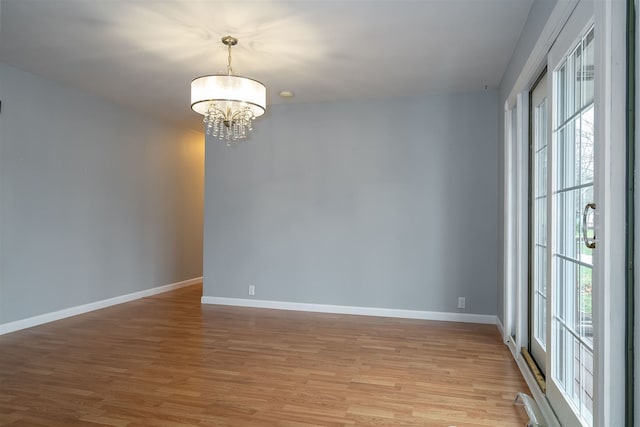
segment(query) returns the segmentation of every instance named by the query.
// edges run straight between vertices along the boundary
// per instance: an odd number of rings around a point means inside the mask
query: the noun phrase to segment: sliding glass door
[[[593,425],[594,350],[592,321],[593,291],[593,265],[595,242],[595,213],[594,187],[595,183],[594,92],[594,30],[592,25],[593,7],[591,2],[581,1],[550,52],[548,66],[552,76],[551,133],[552,148],[549,153],[550,174],[547,189],[551,199],[547,217],[550,223],[547,234],[549,244],[547,252],[548,268],[547,275],[551,291],[547,306],[549,313],[547,332],[551,366],[551,374],[547,381],[548,394],[562,423],[568,425]]]
[[[557,3],[520,76],[505,102],[505,251],[504,338],[524,374],[532,394],[550,425],[602,427],[622,425],[633,406],[627,401],[630,370],[624,362],[629,348],[625,346],[625,297],[625,277],[630,261],[625,250],[626,225],[625,208],[630,200],[624,177],[633,172],[626,169],[625,119],[628,113],[624,103],[627,95],[625,27],[626,10],[624,1],[571,0]],[[513,126],[511,117],[517,117],[517,128]],[[525,222],[527,227],[514,226]]]

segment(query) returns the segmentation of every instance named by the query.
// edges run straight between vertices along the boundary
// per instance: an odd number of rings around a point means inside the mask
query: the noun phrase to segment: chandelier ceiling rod
[[[231,54],[231,47],[237,45],[238,41],[237,39],[231,36],[226,36],[222,38],[222,43],[226,45],[228,48],[228,60],[227,71],[228,75],[232,75],[233,73],[232,67],[231,64],[232,59]]]

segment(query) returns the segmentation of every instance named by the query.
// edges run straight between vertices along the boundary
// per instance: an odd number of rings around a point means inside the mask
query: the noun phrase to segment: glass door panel
[[[531,230],[530,251],[531,255],[530,272],[530,318],[532,338],[530,342],[530,352],[536,364],[542,373],[546,374],[547,340],[547,233],[547,196],[548,118],[547,77],[545,73],[538,81],[531,93],[531,149],[530,153],[531,163],[531,210],[530,214]]]
[[[551,358],[553,386],[550,392],[552,396],[557,393],[569,411],[560,409],[560,413],[572,412],[575,418],[566,418],[585,425],[593,425],[593,330],[592,326],[593,250],[586,245],[584,234],[593,235],[594,217],[585,215],[587,205],[594,203],[594,31],[592,26],[578,38],[556,64],[552,64],[553,74],[553,111],[551,164],[553,168],[551,187],[552,203],[551,270]]]

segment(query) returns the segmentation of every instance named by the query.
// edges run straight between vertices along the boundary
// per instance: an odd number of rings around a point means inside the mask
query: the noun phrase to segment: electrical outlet
[[[458,308],[463,309],[465,308],[466,302],[465,297],[458,297]]]
[[[255,294],[255,285],[249,285],[248,289],[248,293],[250,296],[254,296]]]

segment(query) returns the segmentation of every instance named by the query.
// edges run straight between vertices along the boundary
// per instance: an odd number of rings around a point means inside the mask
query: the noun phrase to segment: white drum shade
[[[259,81],[244,77],[235,75],[219,74],[221,75],[210,75],[197,78],[192,81],[191,86],[191,108],[196,112],[205,116],[211,104],[215,103],[217,109],[224,111],[236,111],[249,106],[255,118],[264,114],[266,110],[266,87]]]

